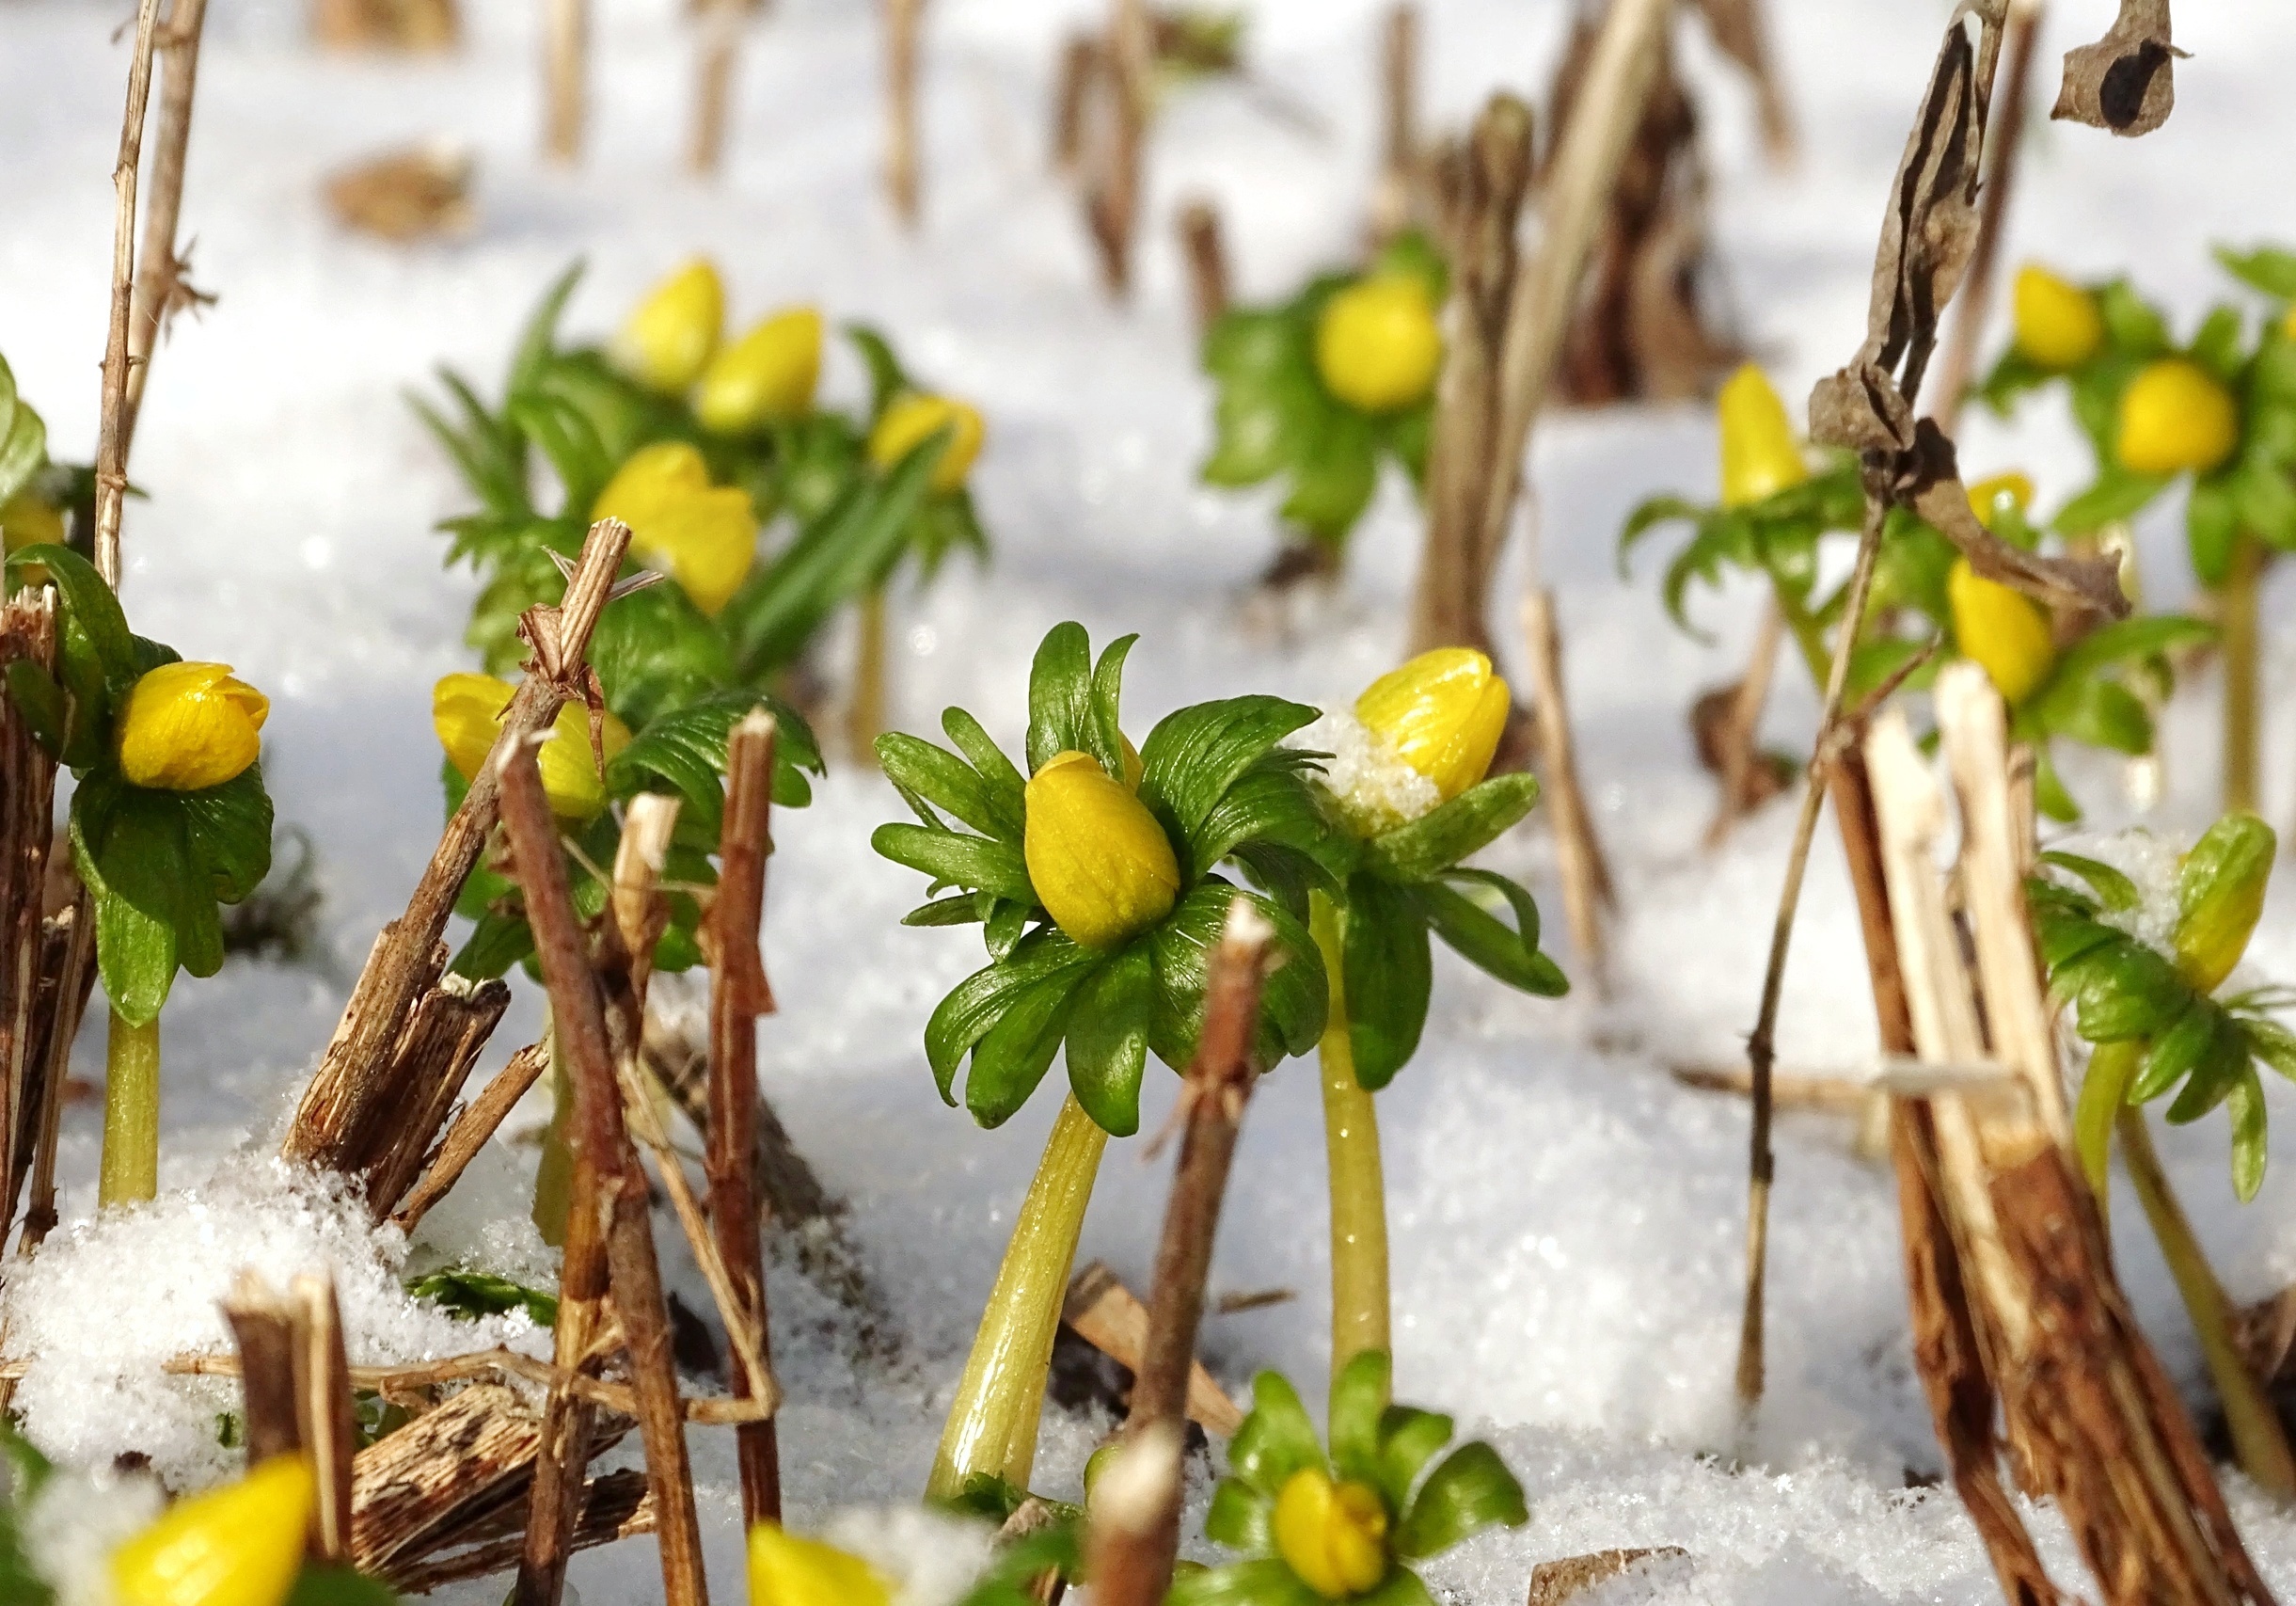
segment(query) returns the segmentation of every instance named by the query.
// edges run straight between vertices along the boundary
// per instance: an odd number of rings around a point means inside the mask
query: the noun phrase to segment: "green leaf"
[[[1151,1049],[1174,1070],[1184,1070],[1192,1058],[1202,1026],[1210,949],[1216,944],[1233,898],[1246,898],[1275,927],[1275,949],[1282,957],[1263,985],[1254,1055],[1262,1069],[1314,1046],[1322,1030],[1328,1003],[1326,977],[1314,943],[1302,922],[1275,902],[1214,879],[1194,888],[1151,934],[1157,984],[1148,1037]]]
[[[1281,1559],[1265,1558],[1176,1575],[1164,1606],[1325,1606],[1322,1598],[1301,1581]]]
[[[1089,715],[1082,726],[1089,743],[1085,750],[1092,753],[1111,778],[1128,782],[1120,718],[1120,700],[1123,667],[1129,653],[1139,638],[1135,633],[1118,639],[1103,650],[1094,670],[1091,683]]]
[[[2147,358],[2167,353],[2172,345],[2166,319],[2157,309],[2143,299],[2126,278],[2117,278],[2097,288],[2096,294],[2110,342],[2119,354],[2138,358]]]
[[[1280,1374],[1262,1370],[1253,1379],[1254,1406],[1228,1444],[1228,1464],[1235,1478],[1249,1488],[1274,1501],[1293,1473],[1306,1469],[1329,1470],[1322,1447],[1296,1391]]]
[[[87,560],[66,548],[51,544],[36,544],[7,555],[5,566],[8,593],[44,579],[56,586],[71,624],[83,633],[102,668],[106,690],[115,702],[124,700],[140,673],[134,643],[117,596]]]
[[[625,798],[662,781],[685,800],[685,815],[696,828],[715,834],[722,816],[724,775],[732,729],[752,711],[763,707],[777,721],[772,802],[782,806],[804,806],[812,794],[804,771],[821,771],[822,766],[812,732],[800,715],[776,699],[756,692],[741,691],[718,694],[657,716],[609,763],[605,779],[610,793]]]
[[[853,321],[844,326],[844,332],[867,367],[871,381],[870,419],[877,419],[895,396],[912,388],[900,361],[886,338],[872,326]]]
[[[2169,962],[2146,946],[2126,938],[2080,962],[2082,979],[2077,998],[2079,1035],[2094,1043],[2146,1037],[2165,1028],[2183,1010],[2193,994]]]
[[[922,797],[982,835],[1008,845],[1019,845],[1023,839],[1024,813],[1005,811],[1006,799],[966,762],[939,746],[905,733],[880,734],[875,744],[879,763],[889,781]]]
[[[1273,1519],[1274,1501],[1234,1478],[1223,1478],[1217,1483],[1205,1521],[1205,1537],[1228,1549],[1248,1551],[1264,1551],[1274,1550]]]
[[[2079,679],[2057,676],[2028,706],[2028,711],[2040,731],[2133,756],[2150,752],[2154,726],[2149,711],[2132,692],[2114,681],[2095,676]]]
[[[1072,1003],[1085,966],[1080,965],[1045,978],[1019,990],[1007,1002],[999,1018],[974,1047],[965,1085],[966,1106],[980,1126],[994,1129],[1017,1112],[1039,1085],[1060,1045]]]
[[[1409,1407],[1392,1406],[1384,1411],[1379,1431],[1381,1443],[1380,1468],[1377,1481],[1394,1511],[1407,1510],[1412,1488],[1426,1465],[1452,1438],[1455,1424],[1450,1417]]]
[[[1448,1456],[1426,1479],[1399,1525],[1394,1541],[1397,1553],[1410,1560],[1435,1556],[1495,1524],[1518,1528],[1529,1519],[1522,1487],[1489,1443],[1479,1440],[1466,1444]]]
[[[2144,1049],[2139,1070],[2126,1089],[2126,1102],[2141,1105],[2161,1096],[2191,1075],[2212,1046],[2221,1026],[2222,1011],[2212,1001],[2195,996],[2172,1023],[2150,1038]]]
[[[2211,250],[2219,263],[2235,277],[2266,294],[2281,300],[2296,300],[2296,253],[2265,245],[2244,253],[2219,244]]]
[[[1385,1350],[1366,1350],[1352,1358],[1332,1381],[1328,1415],[1328,1439],[1335,1475],[1374,1485],[1379,1475],[1381,1417],[1391,1396],[1391,1362]]]
[[[1007,819],[1025,823],[1025,779],[969,711],[953,707],[943,711],[942,729],[958,752],[974,768],[988,789],[990,803]]]
[[[1398,1566],[1391,1568],[1386,1577],[1369,1592],[1354,1598],[1354,1606],[1436,1606],[1434,1599],[1420,1578],[1409,1568]]]
[[[872,849],[887,859],[930,875],[937,883],[947,883],[972,890],[986,890],[1033,906],[1037,900],[1020,849],[1004,842],[907,823],[890,823],[878,827],[871,838]]]
[[[1479,885],[1497,894],[1513,912],[1518,925],[1513,930],[1478,903],[1441,881],[1415,883],[1410,892],[1435,932],[1463,958],[1503,982],[1537,996],[1561,996],[1568,993],[1569,981],[1553,960],[1538,950],[1540,928],[1536,907],[1528,892],[1492,871],[1460,869],[1450,872],[1445,880]]]
[[[281,1606],[396,1606],[401,1598],[384,1583],[351,1567],[307,1561]]]
[[[1364,512],[1377,485],[1376,429],[1370,418],[1335,406],[1319,421],[1320,426],[1303,439],[1290,464],[1291,490],[1279,512],[1285,520],[1324,540],[1342,540]]]
[[[60,761],[66,748],[72,708],[64,691],[45,669],[28,660],[15,659],[6,664],[6,694],[24,719],[35,739],[50,757]]]
[[[1415,1054],[1427,1018],[1432,986],[1432,960],[1427,918],[1408,890],[1370,874],[1358,874],[1350,881],[1343,922],[1344,989],[1356,1082],[1372,1092],[1385,1088]]]
[[[2195,577],[2209,589],[2220,588],[2228,577],[2232,551],[2239,533],[2240,520],[2235,485],[2229,475],[2220,473],[2195,478],[2188,497],[2187,517],[2188,549]]]
[[[2268,1161],[2267,1112],[2260,1085],[2253,1067],[2243,1066],[2232,1082],[2226,1100],[2231,1121],[2231,1170],[2235,1195],[2243,1204],[2252,1201],[2260,1189]]]
[[[2296,1081],[2296,1034],[2275,1022],[2251,1018],[2242,1022],[2253,1056],[2285,1077]]]
[[[1113,1137],[1131,1137],[1138,1131],[1140,1092],[1148,1051],[1148,1030],[1155,982],[1151,942],[1138,939],[1106,961],[1079,989],[1067,1029],[1066,1055],[1070,1086],[1078,1101],[1094,1121]]]
[[[2237,384],[2243,358],[2242,346],[2243,322],[2239,309],[2221,303],[2209,311],[2187,350],[2190,358],[2227,386]]]
[[[1290,749],[1272,749],[1228,787],[1188,841],[1188,858],[1194,870],[1204,872],[1233,854],[1264,887],[1267,877],[1301,880],[1300,897],[1283,898],[1295,914],[1304,908],[1305,888],[1318,885],[1337,895],[1339,883],[1319,861],[1334,845],[1331,828],[1301,771],[1311,761]]]
[[[435,1304],[456,1317],[468,1320],[523,1310],[538,1327],[554,1328],[560,1303],[556,1296],[491,1273],[456,1267],[431,1273],[409,1282],[406,1289],[410,1296]]]
[[[1183,872],[1193,878],[1209,872],[1211,864],[1197,861],[1197,844],[1210,841],[1205,823],[1230,787],[1287,736],[1319,717],[1316,708],[1272,696],[1253,695],[1206,702],[1180,708],[1158,723],[1140,748],[1144,771],[1139,796],[1190,849],[1191,865]]]
[[[916,928],[941,928],[981,923],[985,920],[982,901],[977,895],[960,894],[957,896],[931,900],[911,910],[902,917],[901,925]]]
[[[1033,658],[1029,687],[1029,722],[1024,748],[1032,776],[1062,751],[1090,751],[1090,728],[1093,718],[1092,661],[1088,636],[1081,624],[1065,620],[1046,634]]]
[[[533,384],[555,351],[559,319],[586,269],[586,262],[578,257],[551,283],[523,326],[509,370],[507,390],[516,392]]]
[[[1537,781],[1528,772],[1492,777],[1470,788],[1418,819],[1379,835],[1367,846],[1366,866],[1386,879],[1407,883],[1430,881],[1481,850],[1524,818],[1535,804],[1540,792]]]
[[[449,965],[452,972],[475,982],[498,978],[536,952],[532,932],[522,914],[490,910],[477,918],[472,933]]]
[[[12,382],[8,396],[0,402],[0,506],[13,500],[39,473],[47,462],[45,425],[37,411],[14,397]]]
[[[656,584],[612,602],[604,610],[587,653],[612,710],[634,728],[642,728],[665,712],[736,689],[734,664],[725,636],[675,584]]]
[[[262,784],[260,766],[252,766],[234,779],[213,788],[172,794],[183,819],[186,845],[193,861],[207,873],[215,901],[235,904],[252,894],[270,871],[275,811]]]
[[[2077,876],[2087,883],[2104,908],[2116,912],[2125,912],[2137,906],[2140,897],[2134,883],[2119,870],[2094,859],[2061,851],[2045,851],[2039,856],[2041,861]]]
[[[1066,974],[1072,982],[1097,962],[1097,957],[1083,950],[1055,928],[1044,927],[1022,938],[1008,956],[971,975],[942,999],[927,1023],[925,1039],[927,1059],[945,1104],[956,1105],[953,1088],[956,1070],[1024,991],[1042,980]]]

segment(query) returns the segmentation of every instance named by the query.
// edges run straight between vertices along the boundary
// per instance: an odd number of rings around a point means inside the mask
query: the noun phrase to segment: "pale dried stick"
[[[431,1208],[443,1199],[548,1064],[546,1043],[536,1042],[520,1049],[454,1121],[429,1169],[393,1213],[392,1223],[409,1235]]]
[[[188,141],[207,0],[172,0],[158,50],[165,62],[150,190],[134,296],[121,458],[123,467],[132,445],[148,380],[150,358],[171,316],[184,304],[201,299],[184,281],[185,262],[176,250]]]
[[[1706,833],[1705,845],[1710,851],[1719,847],[1749,806],[1751,782],[1759,759],[1758,732],[1783,636],[1783,620],[1775,599],[1766,603],[1747,669],[1733,696],[1723,740],[1724,760],[1718,811]]]
[[[921,25],[926,0],[882,0],[887,32],[886,49],[887,139],[885,176],[888,195],[897,220],[907,229],[915,229],[921,213],[921,192],[917,88]]]
[[[131,323],[135,270],[135,226],[139,167],[161,0],[140,0],[119,148],[114,171],[115,209],[112,277],[106,341],[103,363],[93,548],[95,567],[115,591],[120,580],[120,524],[126,488]]]
[[[590,0],[546,0],[545,47],[546,103],[545,152],[552,161],[568,166],[580,161],[586,133],[588,60],[591,25]]]
[[[743,21],[743,0],[702,0],[699,14],[701,39],[697,76],[694,124],[689,150],[689,167],[697,173],[713,176],[722,166],[734,79]]]
[[[330,1565],[350,1566],[352,1550],[353,1462],[357,1449],[355,1406],[338,1296],[332,1278],[296,1277],[291,1287],[294,1319],[294,1383],[303,1447],[311,1457],[317,1487],[312,1551],[315,1558]]]

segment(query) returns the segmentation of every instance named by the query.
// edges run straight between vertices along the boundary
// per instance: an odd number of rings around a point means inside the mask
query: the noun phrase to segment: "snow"
[[[133,1445],[187,1482],[226,1470],[212,1426],[228,1384],[157,1376],[166,1356],[224,1342],[212,1302],[244,1263],[275,1279],[331,1265],[360,1360],[471,1349],[498,1335],[422,1313],[393,1291],[429,1255],[537,1272],[520,1213],[534,1150],[511,1132],[408,1248],[363,1234],[343,1207],[262,1161],[378,925],[401,908],[440,819],[428,688],[471,660],[458,635],[472,588],[429,527],[466,501],[400,399],[445,360],[493,390],[519,320],[568,259],[590,262],[568,325],[602,336],[641,289],[698,250],[726,273],[730,328],[794,300],[883,326],[921,374],[984,407],[990,436],[974,484],[997,558],[896,601],[894,722],[925,732],[956,702],[1017,749],[1028,658],[1047,627],[1074,616],[1102,641],[1135,628],[1128,726],[1190,700],[1250,690],[1339,705],[1398,658],[1417,523],[1404,486],[1382,486],[1338,596],[1265,618],[1241,594],[1271,551],[1274,497],[1216,495],[1194,483],[1210,413],[1165,220],[1185,193],[1219,197],[1242,294],[1272,297],[1354,247],[1372,155],[1373,0],[1264,0],[1253,8],[1259,72],[1331,123],[1309,136],[1219,86],[1171,100],[1154,134],[1138,305],[1106,307],[1070,199],[1045,174],[1043,117],[1060,28],[1100,15],[1092,0],[939,0],[927,21],[925,232],[905,238],[879,200],[875,7],[784,0],[748,36],[730,170],[713,186],[678,168],[691,59],[678,0],[600,0],[592,160],[572,173],[538,162],[537,7],[471,3],[466,52],[442,61],[318,57],[301,45],[294,0],[214,0],[185,208],[196,283],[221,295],[158,352],[136,450],[124,598],[138,629],[237,669],[274,698],[265,769],[281,814],[319,845],[330,967],[245,963],[178,988],[167,1014],[163,1201],[90,1225],[98,1122],[91,1105],[67,1115],[63,1233],[7,1280],[8,1353],[35,1360],[15,1402],[37,1442],[88,1468]],[[1602,1595],[1607,1601],[1980,1603],[1996,1596],[1981,1550],[1951,1495],[1905,1487],[1939,1466],[1905,1335],[1892,1182],[1823,1117],[1782,1122],[1772,1233],[1770,1395],[1750,1438],[1730,1399],[1743,1253],[1744,1105],[1676,1087],[1664,1066],[1733,1057],[1752,1018],[1792,810],[1772,806],[1711,855],[1699,846],[1713,798],[1683,721],[1694,692],[1736,672],[1758,600],[1740,583],[1694,603],[1707,644],[1664,620],[1649,558],[1622,584],[1611,553],[1625,511],[1655,490],[1712,493],[1715,434],[1695,407],[1551,417],[1533,450],[1536,526],[1501,572],[1502,646],[1531,554],[1560,595],[1583,769],[1621,893],[1610,995],[1528,1000],[1444,956],[1419,1058],[1381,1099],[1396,1253],[1397,1391],[1493,1435],[1529,1488],[1533,1520],[1428,1569],[1449,1602],[1514,1603],[1535,1562],[1610,1546],[1675,1543],[1692,1553]],[[986,1134],[933,1099],[919,1042],[926,1013],[980,955],[963,933],[897,928],[922,889],[865,845],[900,804],[878,778],[842,766],[780,830],[766,941],[782,1012],[761,1033],[765,1083],[796,1139],[850,1212],[879,1313],[858,1316],[784,1263],[770,1277],[792,1525],[912,1502],[1053,1101]],[[1710,138],[1720,273],[1748,339],[1792,396],[1855,349],[1884,190],[1949,5],[1776,0],[1774,22],[1806,135],[1797,171],[1760,166],[1748,95],[1695,34],[1684,48]],[[2008,251],[2091,278],[2130,269],[2190,326],[2228,288],[2205,246],[2288,231],[2276,130],[2296,53],[2296,10],[2256,0],[2185,8],[2177,116],[2142,142],[2036,125]],[[0,346],[67,456],[93,442],[123,47],[120,3],[14,0],[0,8],[0,142],[10,182],[0,246]],[[1214,1270],[1215,1292],[1292,1288],[1294,1301],[1210,1321],[1206,1357],[1230,1385],[1276,1365],[1312,1400],[1324,1386],[1323,1158],[1313,1068],[1291,1064],[1253,1101]],[[2273,1085],[2275,1165],[2255,1203],[2233,1203],[2221,1118],[2160,1135],[2173,1176],[2236,1299],[2296,1280],[2296,1101]],[[321,176],[353,156],[439,135],[477,153],[479,228],[467,242],[398,250],[338,233],[316,203]],[[1854,1074],[1876,1054],[1855,916],[1838,853],[1820,846],[1784,994],[1782,1062]],[[1569,10],[1560,0],[1426,0],[1430,115],[1455,123],[1497,79],[1539,93]],[[2039,405],[2011,427],[1973,417],[1962,442],[1971,474],[2024,468],[2050,509],[2087,482],[2086,451],[2062,410]],[[1082,1248],[1145,1288],[1168,1170],[1112,1151]],[[2212,817],[2216,686],[2202,675],[2164,720],[2161,834],[2190,840]],[[2133,1228],[2118,1245],[2130,1296],[2175,1374],[2197,1389],[2200,1360],[2158,1255]],[[736,1476],[727,1435],[694,1431],[709,1564],[721,1596],[741,1577]],[[572,1577],[591,1606],[657,1598],[654,1548],[641,1540],[580,1557]],[[2296,1592],[2296,1527],[2229,1478],[2241,1522],[2274,1588]],[[1567,969],[1551,842],[1533,819],[1487,857],[1534,886]],[[1070,1499],[1103,1423],[1051,1412],[1036,1485]],[[2189,593],[2178,509],[2162,507],[2142,531],[2146,596],[2173,606]],[[2296,698],[2268,707],[2266,816],[2296,805]],[[2060,755],[2101,832],[2129,823],[2118,763]],[[2251,951],[2264,974],[2296,977],[2296,890],[2280,886]],[[1764,738],[1806,744],[1816,699],[1788,666]],[[2039,60],[2102,30],[2109,7],[2052,7]],[[525,986],[483,1071],[531,1038],[538,1013]],[[665,1270],[697,1309],[706,1296],[665,1216]],[[935,1551],[908,1518],[882,1518],[889,1555]],[[2034,1518],[2061,1578],[2080,1577],[2060,1522]],[[864,381],[839,348],[824,386],[849,400]],[[2265,683],[2290,684],[2296,642],[2281,636]],[[1143,1130],[1158,1130],[1176,1083],[1155,1078]],[[499,1599],[494,1580],[440,1594],[450,1606]],[[2282,572],[2264,617],[2291,616]],[[100,1078],[100,1032],[77,1068]]]
[[[1402,759],[1386,740],[1344,708],[1327,710],[1316,721],[1293,735],[1287,744],[1306,752],[1325,754],[1322,781],[1356,832],[1368,838],[1424,817],[1442,801],[1436,784]]]

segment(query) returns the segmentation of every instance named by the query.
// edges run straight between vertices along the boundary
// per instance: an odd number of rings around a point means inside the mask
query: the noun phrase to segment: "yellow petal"
[[[696,258],[654,288],[632,312],[612,344],[611,355],[617,366],[646,388],[667,394],[683,394],[699,378],[720,342],[723,314],[723,290],[715,267],[705,260]]]
[[[450,761],[466,781],[475,778],[491,751],[515,692],[513,686],[491,676],[463,673],[441,677],[434,691],[434,725]],[[560,819],[579,821],[593,818],[605,806],[605,790],[590,739],[588,708],[581,703],[562,705],[536,760],[552,811]],[[627,725],[609,709],[604,714],[602,739],[609,762],[631,739]]]
[[[1327,390],[1350,406],[1368,413],[1390,413],[1417,405],[1432,392],[1441,367],[1444,346],[1439,325],[1424,281],[1409,274],[1375,274],[1334,294],[1324,304],[1316,325],[1315,354],[1318,372]]]
[[[236,1482],[178,1503],[147,1530],[125,1543],[112,1555],[111,1573],[119,1606],[278,1606],[288,1596],[301,1568],[315,1488],[313,1473],[304,1456],[294,1455],[271,1457]]]
[[[1976,575],[1966,558],[1957,558],[1948,575],[1948,595],[1956,642],[1961,653],[1983,667],[2006,703],[2015,708],[2046,681],[2056,657],[2051,620],[2041,608],[2016,589]]]
[[[205,662],[181,662],[160,666],[140,677],[132,689],[119,722],[120,770],[135,786],[191,792],[221,785],[244,772],[260,756],[260,731],[268,714],[268,702],[258,691],[232,676],[230,665]]]
[[[1720,429],[1721,504],[1730,509],[1753,504],[1808,479],[1809,470],[1781,399],[1759,366],[1750,362],[1741,366],[1723,385],[1716,400]]]
[[[2095,295],[2035,263],[2019,269],[2013,289],[2014,342],[2018,351],[2037,367],[2059,373],[2085,362],[2103,345],[2107,333]]]
[[[2237,405],[2231,391],[2199,365],[2184,358],[2164,358],[2148,364],[2129,385],[2121,399],[2116,453],[2123,467],[2137,473],[2174,474],[2188,470],[2204,473],[2225,462],[2239,444],[2241,422]]]
[[[9,554],[35,544],[63,544],[66,539],[65,523],[59,511],[27,492],[22,492],[0,508],[0,548]]]
[[[798,418],[811,410],[818,376],[822,344],[822,317],[815,308],[789,308],[767,319],[716,357],[703,375],[694,403],[695,415],[707,429],[727,434],[751,432],[768,423]]]
[[[1377,1491],[1352,1480],[1336,1484],[1321,1468],[1306,1468],[1292,1474],[1279,1492],[1273,1523],[1278,1554],[1304,1583],[1325,1599],[1340,1599],[1370,1590],[1386,1577],[1389,1565],[1386,1542],[1389,1518]]]
[[[1510,690],[1484,655],[1467,648],[1440,648],[1424,653],[1374,682],[1356,701],[1355,716],[1408,765],[1433,782],[1443,801],[1454,798],[1484,778],[1504,729],[1511,704]]]
[[[1031,882],[1047,912],[1063,931],[1083,947],[1102,950],[1115,947],[1168,914],[1177,898],[1180,875],[1171,843],[1147,806],[1087,754],[1069,750],[1052,757],[1028,783],[1024,799],[1024,856]]]
[[[871,461],[880,471],[889,470],[923,442],[945,427],[954,428],[951,438],[931,477],[931,489],[940,493],[953,492],[963,484],[985,440],[985,425],[980,414],[971,405],[946,397],[911,392],[894,397],[872,431],[868,446]]]
[[[745,580],[755,561],[758,525],[748,491],[736,486],[713,487],[701,452],[688,442],[653,444],[632,454],[599,495],[590,514],[593,520],[615,517],[630,526],[632,553],[666,568],[703,612],[714,618]]]
[[[794,1536],[769,1521],[751,1529],[748,1549],[750,1606],[891,1606],[894,1592],[889,1582],[863,1560],[822,1542]]]
[[[447,757],[466,782],[474,780],[483,764],[499,731],[501,719],[514,694],[514,687],[495,676],[471,673],[454,673],[442,677],[435,684],[433,708],[434,727]]]

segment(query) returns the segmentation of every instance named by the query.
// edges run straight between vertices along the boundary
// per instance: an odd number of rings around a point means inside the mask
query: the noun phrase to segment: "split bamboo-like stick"
[[[312,1460],[317,1490],[310,1551],[316,1559],[333,1565],[350,1565],[355,1457],[357,1450],[356,1413],[339,1301],[332,1278],[306,1276],[295,1279],[291,1290],[295,1344],[293,1379],[302,1445]]]
[[[920,138],[917,103],[921,26],[926,0],[882,0],[887,30],[887,139],[885,175],[888,196],[897,221],[906,229],[915,230],[921,216]]]
[[[421,1562],[434,1545],[451,1531],[459,1516],[514,1491],[534,1465],[543,1432],[535,1411],[513,1388],[494,1381],[472,1385],[356,1455],[354,1463],[351,1557],[359,1569],[389,1582]]]
[[[588,76],[591,21],[590,0],[545,0],[545,153],[552,162],[571,166],[580,161],[585,141],[588,106]]]
[[[522,1047],[454,1121],[422,1177],[405,1195],[392,1215],[393,1223],[409,1235],[426,1213],[445,1196],[547,1065],[546,1045],[539,1042]]]
[[[610,596],[629,539],[628,526],[609,518],[592,526],[561,603],[528,610],[519,631],[533,650],[528,671],[503,717],[496,746],[451,818],[403,914],[384,927],[282,1145],[283,1157],[320,1169],[340,1169],[370,1141],[373,1126],[404,1092],[394,1077],[394,1053],[423,997],[436,983],[444,960],[439,942],[463,883],[475,866],[497,819],[499,797],[495,759],[551,725],[565,701],[594,697],[594,678],[583,660],[592,630]]]

